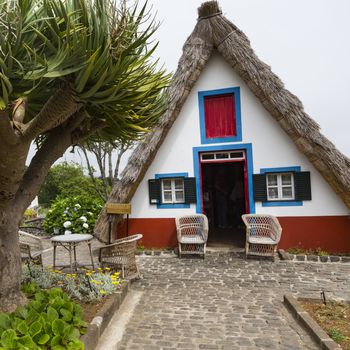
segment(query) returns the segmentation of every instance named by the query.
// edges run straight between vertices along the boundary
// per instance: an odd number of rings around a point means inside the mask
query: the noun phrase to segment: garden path
[[[122,327],[123,333],[118,342],[102,338],[103,350],[116,349],[120,350],[192,349],[291,349],[319,349],[290,316],[282,303],[284,293],[300,294],[304,296],[319,297],[321,289],[325,290],[326,296],[349,299],[350,283],[350,264],[276,261],[245,259],[238,253],[207,253],[205,260],[197,259],[157,256],[143,256],[138,257],[143,278],[132,283],[131,290],[142,294],[136,304],[132,306],[128,322]],[[105,334],[120,328],[120,322],[116,314]]]

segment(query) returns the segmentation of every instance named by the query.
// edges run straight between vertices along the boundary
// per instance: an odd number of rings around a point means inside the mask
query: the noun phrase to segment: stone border
[[[114,298],[112,298],[105,302],[105,303],[90,323],[87,329],[87,333],[80,338],[84,342],[85,349],[90,350],[94,350],[97,346],[99,339],[104,331],[107,327],[109,323],[115,312],[119,309],[127,294],[129,287],[130,282],[123,283],[121,290],[116,293]]]
[[[350,256],[335,256],[331,255],[319,256],[315,255],[295,254],[291,254],[282,249],[279,249],[278,252],[282,260],[296,261],[301,262],[313,262],[332,263],[337,262],[346,263],[350,263]]]
[[[314,319],[310,316],[308,312],[304,311],[297,299],[290,294],[286,294],[284,297],[284,303],[288,309],[292,314],[297,321],[303,326],[322,349],[326,350],[330,350],[341,349],[339,345],[329,337],[327,333],[320,327]],[[308,300],[314,300],[309,298],[308,298]]]

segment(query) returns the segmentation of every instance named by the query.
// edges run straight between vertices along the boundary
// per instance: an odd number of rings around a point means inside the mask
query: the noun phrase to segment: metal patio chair
[[[136,255],[137,242],[144,236],[141,234],[135,234],[124,238],[117,239],[114,243],[100,247],[99,250],[99,259],[102,268],[108,267],[112,270],[120,270],[122,274],[122,278],[126,278],[131,279],[140,277],[135,255]]]
[[[282,229],[276,217],[271,215],[259,214],[245,214],[241,216],[246,227],[246,241],[245,250],[246,258],[248,255],[263,256],[271,256],[274,261],[276,250],[277,252],[277,246],[280,240],[282,232]]]
[[[207,217],[203,214],[193,214],[179,217],[175,219],[176,224],[178,245],[179,253],[179,258],[184,254],[200,254],[204,258],[206,250],[206,245],[208,237],[208,221]]]

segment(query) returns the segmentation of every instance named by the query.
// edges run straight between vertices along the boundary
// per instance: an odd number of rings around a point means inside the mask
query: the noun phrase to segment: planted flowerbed
[[[119,278],[119,273],[110,273],[109,269],[93,271],[87,270],[82,274],[65,274],[58,270],[54,271],[36,266],[27,267],[23,265],[22,288],[29,301],[27,305],[19,308],[12,314],[0,314],[0,349],[48,349],[59,350],[66,349],[77,350],[84,349],[84,344],[79,337],[86,332],[88,324],[101,307],[120,289],[121,282]]]
[[[307,300],[301,300],[300,302],[303,308],[309,313],[334,341],[340,345],[343,349],[350,350],[350,305],[348,304],[334,301],[330,301],[325,304],[323,303],[317,303],[313,301]]]
[[[325,251],[320,248],[314,249],[304,249],[297,247],[293,247],[286,250],[280,249],[279,253],[283,261],[284,260],[302,261],[323,262],[323,263],[330,262],[335,262],[350,263],[350,253],[332,253]]]

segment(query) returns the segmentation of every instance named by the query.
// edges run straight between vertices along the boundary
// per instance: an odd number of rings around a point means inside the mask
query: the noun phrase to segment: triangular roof
[[[350,159],[341,153],[320,131],[319,125],[306,114],[300,100],[285,88],[283,82],[272,72],[270,67],[259,59],[251,47],[248,37],[232,23],[223,16],[217,1],[209,1],[202,4],[198,10],[199,17],[195,28],[183,46],[183,53],[180,59],[177,70],[168,89],[170,100],[167,110],[161,118],[156,128],[139,144],[130,157],[128,163],[121,176],[122,178],[114,188],[110,196],[110,201],[121,202],[130,202],[138,186],[156,155],[169,130],[176,119],[190,92],[215,49],[244,81],[250,89],[290,137],[297,147],[309,160],[350,209]],[[105,211],[103,210],[95,227],[95,233],[101,240],[106,240],[107,234],[107,223]]]

